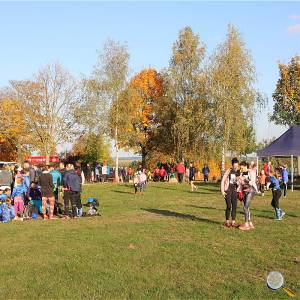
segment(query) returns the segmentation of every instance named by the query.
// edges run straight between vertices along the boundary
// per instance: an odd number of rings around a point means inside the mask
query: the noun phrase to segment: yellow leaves
[[[149,101],[154,101],[159,97],[162,95],[163,89],[163,85],[162,80],[160,77],[159,73],[154,69],[149,68],[142,71],[133,77],[130,83],[130,87],[136,89],[140,92],[142,97],[146,98]]]
[[[154,108],[155,104],[161,96],[163,92],[163,81],[159,74],[156,70],[150,68],[141,71],[132,78],[126,88],[114,103],[110,111],[110,126],[113,133],[115,126],[118,126],[118,143],[124,147],[139,150],[139,147],[146,144],[152,131],[156,125],[154,116],[155,116]]]

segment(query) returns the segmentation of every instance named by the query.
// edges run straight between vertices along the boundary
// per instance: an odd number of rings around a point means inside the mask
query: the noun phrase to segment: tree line
[[[18,159],[35,149],[47,157],[55,152],[58,144],[73,142],[73,153],[85,162],[108,160],[110,155],[110,141],[113,141],[116,155],[115,162],[117,168],[119,149],[131,150],[142,155],[143,166],[152,158],[171,158],[178,160],[217,159],[224,166],[226,154],[233,153],[237,155],[256,151],[254,124],[254,113],[265,105],[265,100],[256,87],[257,79],[254,63],[251,54],[238,30],[230,24],[224,39],[209,56],[205,44],[190,27],[182,28],[173,44],[171,57],[168,66],[160,70],[146,68],[132,75],[129,66],[130,58],[127,45],[109,39],[100,51],[91,74],[77,80],[60,64],[56,63],[43,67],[29,80],[11,81],[8,87],[1,89],[0,96],[1,129],[0,134],[0,143],[2,159]],[[279,64],[280,76],[273,97],[275,104],[271,119],[280,124],[299,124],[300,106],[300,66],[299,57],[295,56],[288,65]]]

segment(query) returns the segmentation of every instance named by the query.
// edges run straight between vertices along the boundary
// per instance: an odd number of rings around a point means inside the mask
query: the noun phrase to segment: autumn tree
[[[46,163],[49,163],[49,156],[56,151],[56,146],[62,143],[72,141],[76,132],[76,125],[73,118],[73,111],[77,103],[76,86],[76,82],[68,71],[64,69],[62,65],[56,63],[47,66],[39,70],[32,80],[18,81],[12,81],[11,84],[14,91],[15,95],[21,106],[26,125],[31,133],[31,143],[41,153],[46,156]]]
[[[110,144],[106,141],[104,136],[100,134],[90,133],[86,133],[77,138],[74,143],[72,153],[73,151],[74,156],[78,157],[85,163],[90,163],[104,161],[108,161],[111,159],[110,154]]]
[[[98,60],[90,77],[82,81],[82,93],[81,104],[76,113],[80,120],[82,127],[88,131],[97,134],[105,134],[114,140],[115,150],[116,155],[115,160],[116,167],[115,174],[116,181],[118,182],[118,154],[120,145],[119,144],[119,119],[120,111],[118,107],[118,100],[127,83],[129,56],[126,45],[116,41],[108,40],[104,45],[102,50],[99,53]],[[110,108],[113,103],[115,104],[113,130],[111,131],[108,125],[109,120],[108,116]]]
[[[131,79],[127,87],[113,104],[110,113],[111,127],[113,131],[115,125],[118,121],[119,133],[119,143],[121,147],[133,150],[141,154],[142,156],[142,164],[145,168],[145,163],[149,150],[149,144],[154,132],[159,125],[159,117],[156,110],[158,99],[162,96],[163,90],[163,83],[159,73],[154,69],[150,68],[141,71]],[[119,120],[115,120],[117,116]],[[119,111],[119,116],[116,112]]]
[[[23,113],[22,106],[17,99],[15,99],[12,92],[8,89],[0,91],[0,112],[1,116],[0,121],[0,152],[1,160],[16,160],[19,162],[21,162],[24,156],[30,152],[31,146],[31,140],[30,131],[26,124]]]
[[[271,120],[275,121],[276,124],[286,125],[291,126],[300,124],[300,56],[294,56],[288,64],[279,63],[279,69],[280,77],[277,82],[276,88],[273,94],[273,100],[275,101],[273,115],[271,116]]]
[[[201,66],[205,53],[205,47],[198,35],[195,35],[190,27],[186,27],[180,31],[178,39],[173,46],[173,51],[169,67],[167,71],[167,90],[168,96],[172,99],[176,114],[174,122],[172,125],[172,134],[174,141],[175,154],[178,159],[182,159],[186,157],[191,150],[194,152],[200,149],[203,144],[203,140],[205,135],[206,121],[205,115],[206,105],[206,99],[204,93],[204,78]]]
[[[240,34],[234,26],[229,25],[227,35],[225,41],[219,45],[214,53],[211,57],[207,69],[207,93],[211,109],[209,117],[213,130],[210,137],[210,144],[213,150],[222,154],[222,171],[224,171],[225,165],[225,155],[230,151],[238,154],[245,153],[246,149],[250,147],[253,142],[253,116],[255,104],[261,100],[260,96],[254,86],[256,78],[255,69],[250,52],[246,47],[244,42]]]

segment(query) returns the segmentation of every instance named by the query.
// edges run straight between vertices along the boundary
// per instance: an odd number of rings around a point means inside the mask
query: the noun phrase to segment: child
[[[4,223],[5,223],[9,222],[15,218],[15,212],[13,207],[11,204],[11,200],[8,196],[5,201],[0,203],[0,221]]]
[[[288,174],[289,176],[287,169],[287,164],[283,166],[282,167],[282,177],[284,192],[284,198],[286,198],[287,192],[288,178]]]
[[[145,170],[144,170],[136,173],[134,177],[134,182],[135,194],[139,191],[141,194],[146,185],[147,177],[145,173]]]
[[[24,196],[26,193],[25,187],[24,187],[23,183],[23,179],[21,176],[17,176],[16,179],[16,184],[13,190],[12,194],[12,198],[14,202],[15,218],[16,220],[20,219],[18,217],[18,213],[21,218],[24,210]]]
[[[260,191],[263,198],[264,196],[265,187],[266,183],[266,178],[265,171],[263,170],[261,170],[259,181],[260,183]]]
[[[0,188],[0,201],[3,202],[5,201],[6,197],[5,190],[2,188]]]
[[[38,209],[39,213],[43,214],[42,205],[42,200],[41,192],[37,185],[37,182],[32,182],[29,189],[28,188],[27,194],[28,200],[29,198],[29,203]]]
[[[273,171],[270,171],[269,176],[270,184],[271,182],[270,186],[272,189],[272,200],[271,204],[272,206],[275,210],[275,219],[279,221],[279,220],[283,220],[282,219],[285,214],[279,207],[279,200],[281,196],[280,182],[279,180],[280,174],[277,170],[275,174],[274,173]]]

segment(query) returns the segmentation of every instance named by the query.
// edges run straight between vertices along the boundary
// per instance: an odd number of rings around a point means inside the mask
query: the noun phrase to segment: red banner
[[[28,161],[33,164],[45,164],[46,162],[46,156],[31,156],[27,158]],[[55,155],[56,156],[50,156],[49,158],[49,162],[52,163],[59,163],[60,161],[59,156]]]

